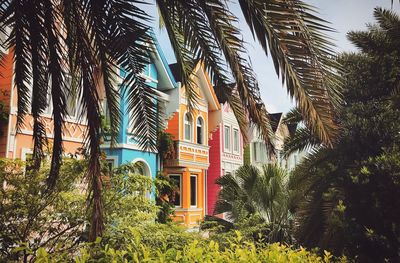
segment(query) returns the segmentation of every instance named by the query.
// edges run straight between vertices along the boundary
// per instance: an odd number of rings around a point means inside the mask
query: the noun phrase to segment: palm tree
[[[274,165],[269,164],[262,166],[261,172],[257,167],[250,165],[244,165],[237,170],[234,175],[230,174],[225,175],[217,179],[216,182],[221,187],[215,207],[214,214],[226,213],[227,219],[231,220],[235,222],[239,222],[251,216],[255,215],[260,216],[262,220],[270,225],[271,231],[268,235],[268,241],[275,242],[286,240],[290,240],[288,231],[290,218],[289,205],[289,193],[287,187],[288,174],[285,170]]]
[[[297,193],[295,212],[296,238],[303,246],[324,248],[340,255],[345,253],[362,262],[375,262],[395,260],[399,258],[399,216],[400,202],[391,198],[400,194],[400,187],[398,183],[400,152],[398,146],[400,141],[398,120],[400,116],[399,98],[400,74],[400,16],[392,11],[376,8],[374,14],[377,24],[369,26],[367,31],[351,31],[347,36],[360,51],[356,53],[342,54],[339,58],[346,71],[344,82],[345,105],[338,116],[338,121],[342,126],[341,135],[332,149],[321,146],[320,142],[305,127],[291,139],[285,148],[287,153],[306,147],[314,147],[310,154],[294,169],[289,182],[289,188]],[[295,109],[286,121],[297,121],[301,119]]]
[[[90,157],[87,177],[91,187],[90,199],[93,205],[92,226],[92,238],[103,232],[102,214],[100,164],[99,165],[101,126],[99,92],[104,92],[110,112],[112,141],[116,138],[121,118],[118,102],[120,93],[113,85],[119,68],[124,68],[126,74],[123,85],[128,87],[128,110],[133,113],[133,132],[137,134],[142,148],[150,150],[155,149],[157,132],[157,94],[145,82],[140,74],[149,60],[148,40],[150,36],[149,17],[141,8],[147,1],[109,0],[0,0],[0,28],[11,28],[6,41],[0,45],[14,50],[15,80],[18,96],[18,116],[17,127],[21,125],[25,114],[31,112],[34,119],[34,144],[33,159],[37,170],[43,155],[43,147],[46,143],[45,129],[40,117],[49,102],[46,95],[50,92],[54,123],[54,143],[50,173],[47,181],[50,191],[55,185],[59,171],[62,153],[62,132],[66,114],[66,97],[72,95],[78,97],[83,107],[82,116],[88,119],[87,147]],[[253,34],[265,51],[266,55],[271,54],[277,72],[291,97],[295,99],[308,127],[327,145],[331,145],[336,135],[336,126],[331,117],[340,100],[340,80],[337,74],[340,66],[331,58],[335,56],[325,32],[331,30],[327,23],[316,15],[313,7],[299,0],[274,0],[265,2],[260,0],[239,0],[240,7]],[[189,76],[197,60],[202,60],[207,71],[211,77],[220,101],[230,103],[239,121],[243,132],[247,127],[247,118],[260,129],[264,139],[268,142],[271,129],[266,108],[260,97],[260,89],[243,45],[243,40],[237,25],[237,18],[231,11],[228,2],[221,0],[156,0],[160,15],[170,38],[187,92],[189,108],[193,108],[193,104],[197,99]],[[66,73],[72,76],[72,85],[67,83]],[[33,91],[30,97],[30,85]]]

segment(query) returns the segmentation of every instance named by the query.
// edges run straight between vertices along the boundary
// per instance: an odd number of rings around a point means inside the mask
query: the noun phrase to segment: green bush
[[[9,261],[13,260],[18,261],[25,260],[40,247],[45,248],[50,251],[67,250],[79,242],[84,236],[84,226],[86,218],[85,203],[86,197],[75,186],[74,182],[82,178],[84,169],[81,162],[73,159],[65,159],[61,168],[60,177],[54,190],[49,192],[45,183],[46,177],[49,171],[49,167],[46,163],[39,172],[26,171],[24,161],[0,159],[0,258]]]
[[[163,241],[161,246],[155,247],[146,244],[143,240],[144,236],[136,232],[132,232],[132,236],[122,248],[107,244],[104,245],[100,239],[93,244],[87,244],[81,247],[75,258],[70,258],[63,254],[49,254],[43,249],[39,250],[36,255],[36,262],[64,262],[66,261],[84,263],[89,262],[247,262],[316,262],[348,262],[347,258],[334,258],[329,252],[324,251],[322,257],[303,248],[295,249],[278,243],[268,244],[259,244],[243,241],[240,232],[236,232],[236,236],[229,240],[229,246],[221,249],[219,243],[211,240],[196,239],[180,247],[170,247],[167,241]],[[147,233],[146,235],[153,233]]]

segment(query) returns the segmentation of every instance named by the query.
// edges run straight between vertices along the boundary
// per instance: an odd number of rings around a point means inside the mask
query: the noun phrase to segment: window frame
[[[184,136],[183,136],[185,141],[192,142],[193,138],[193,119],[188,112],[185,112],[184,117]],[[186,125],[189,125],[190,130],[189,134],[190,134],[189,138],[186,137]],[[188,117],[188,120],[186,120],[186,117]]]
[[[233,137],[232,135],[233,143],[233,152],[239,154],[240,152],[240,136],[239,129],[237,128],[233,128]],[[235,131],[237,135],[237,138],[235,138]],[[234,146],[237,146],[237,149],[235,149],[236,147]]]
[[[190,181],[189,185],[190,195],[190,207],[193,208],[197,208],[198,206],[198,175],[196,174],[190,174]],[[195,203],[196,204],[192,205],[192,178],[195,178],[195,196],[194,194],[195,199]]]
[[[224,133],[223,131],[224,137],[224,151],[227,152],[231,152],[232,145],[230,144],[232,144],[231,131],[231,126],[229,125],[224,125],[224,131],[223,129]],[[229,135],[228,142],[228,147],[226,147],[226,138],[227,134]],[[229,132],[228,134],[226,131],[227,129]]]
[[[204,133],[205,127],[205,123],[203,118],[201,115],[197,117],[196,124],[196,143],[199,144],[204,145],[205,143],[205,131]],[[199,143],[199,136],[198,129],[200,126],[201,133],[200,139],[201,139]],[[200,121],[201,123],[199,127],[199,124],[198,123]]]
[[[168,174],[168,175],[171,180],[173,176],[175,176],[179,178],[179,205],[176,205],[174,201],[174,206],[177,208],[181,208],[182,206],[182,199],[183,195],[181,194],[183,194],[182,187],[182,174]]]

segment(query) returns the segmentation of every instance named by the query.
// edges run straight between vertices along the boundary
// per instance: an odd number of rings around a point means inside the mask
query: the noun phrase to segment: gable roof
[[[177,82],[180,82],[182,80],[181,76],[181,72],[180,67],[178,63],[171,63],[173,64],[169,64],[169,67],[172,74],[174,78]]]
[[[204,94],[212,110],[219,110],[221,107],[216,95],[212,84],[207,73],[204,69],[203,64],[200,60],[196,60],[196,65],[192,73],[193,74],[199,70],[203,73],[205,83],[208,88],[206,90],[202,89],[205,94]],[[171,72],[174,78],[177,82],[182,82],[181,69],[178,63],[173,63],[169,65]]]
[[[150,33],[152,42],[151,44],[152,48],[151,56],[153,60],[159,74],[158,79],[159,84],[158,87],[159,90],[166,90],[171,89],[179,87],[178,86],[177,82],[172,73],[164,54],[158,41],[154,33],[152,32]]]
[[[283,113],[272,113],[274,114],[269,114],[269,115],[271,122],[271,126],[274,133],[276,132],[279,126]]]

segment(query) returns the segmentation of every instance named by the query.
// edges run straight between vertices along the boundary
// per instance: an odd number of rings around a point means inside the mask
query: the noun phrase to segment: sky
[[[366,29],[366,24],[374,22],[373,11],[375,7],[391,8],[391,0],[305,0],[305,2],[316,7],[320,17],[330,22],[336,32],[329,34],[336,46],[336,52],[347,52],[356,51],[356,48],[346,39],[346,33],[352,30],[362,30]],[[286,90],[281,81],[276,74],[272,63],[258,43],[254,41],[252,35],[245,22],[244,18],[236,1],[229,3],[231,9],[239,18],[239,26],[242,32],[253,69],[257,77],[261,91],[261,95],[269,113],[280,112],[288,112],[295,104],[288,96]],[[162,30],[158,30],[158,16],[156,12],[156,8],[150,6],[145,8],[154,18],[155,33],[169,63],[175,62],[175,58],[166,33]],[[393,6],[393,10],[400,14],[400,6],[399,2],[395,0]]]

